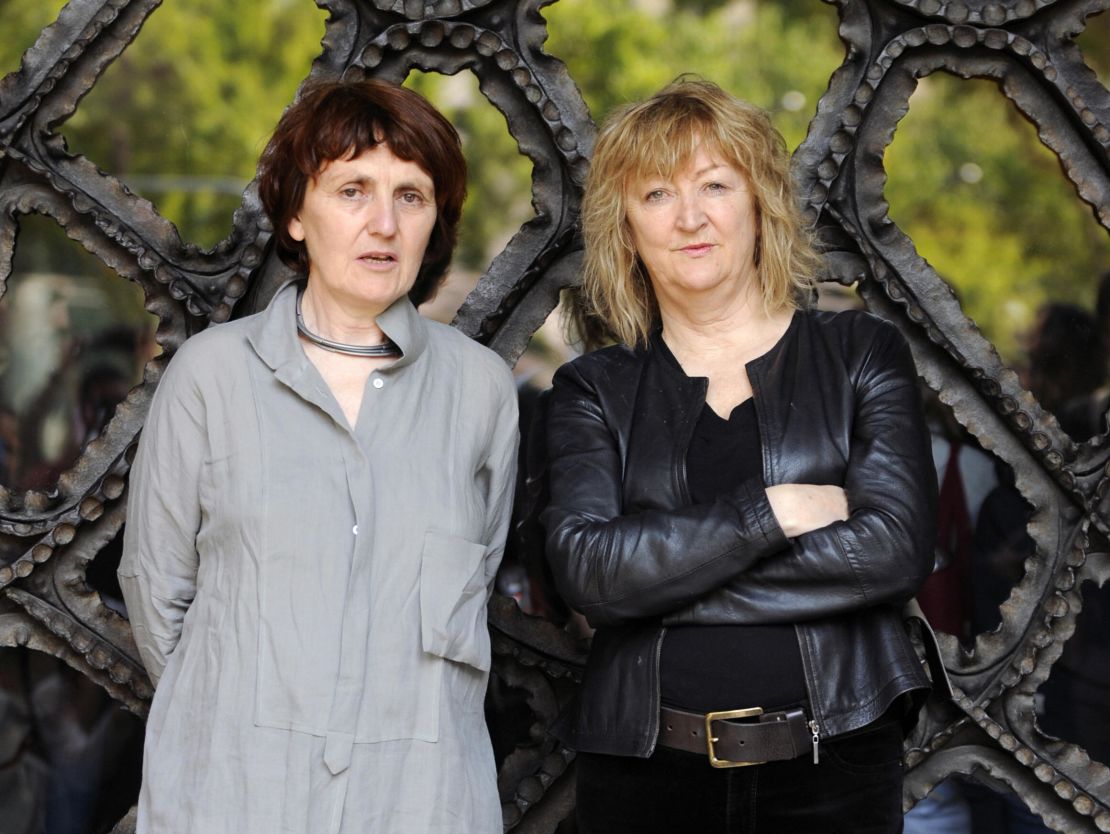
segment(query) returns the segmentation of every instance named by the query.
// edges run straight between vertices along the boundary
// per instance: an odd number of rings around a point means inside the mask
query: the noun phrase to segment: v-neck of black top
[[[707,404],[702,409],[687,451],[687,475],[689,493],[694,504],[711,503],[721,493],[737,486],[753,473],[762,472],[762,452],[753,397],[749,397],[735,407],[727,419],[720,416]]]

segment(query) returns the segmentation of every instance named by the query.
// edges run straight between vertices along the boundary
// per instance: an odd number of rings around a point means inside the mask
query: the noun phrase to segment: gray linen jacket
[[[379,316],[379,325],[404,351],[399,361],[370,375],[354,430],[298,342],[294,318],[295,284],[283,287],[265,312],[204,331],[184,343],[159,384],[132,472],[120,579],[140,655],[157,687],[148,722],[138,832],[217,834],[493,833],[502,831],[495,771],[482,709],[491,657],[485,612],[508,525],[517,450],[517,403],[511,375],[498,356],[449,327],[422,319],[405,297]]]

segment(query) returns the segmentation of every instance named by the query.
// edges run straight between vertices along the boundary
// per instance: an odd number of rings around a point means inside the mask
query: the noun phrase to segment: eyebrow
[[[334,171],[330,176],[326,174],[321,178],[330,186],[353,184],[363,186],[377,182],[374,177],[362,174],[351,175],[345,176]],[[434,183],[429,179],[426,184],[413,180],[406,180],[397,184],[396,190],[410,189],[423,191],[428,190],[434,191]]]
[[[711,163],[694,172],[694,177],[697,178],[707,173],[722,168],[730,167],[723,163]]]
[[[349,184],[365,185],[374,182],[374,178],[364,175],[346,176],[341,174],[337,175],[333,174],[324,178],[331,184]]]
[[[720,169],[726,169],[730,167],[727,163],[711,163],[693,172],[693,178],[698,178],[712,171]],[[647,183],[666,182],[673,179],[674,173],[667,175],[656,172],[639,178],[642,182]]]
[[[434,191],[435,186],[434,182],[429,178],[426,182],[422,182],[413,180],[409,180],[403,181],[397,185],[397,189],[410,189],[423,191],[428,190]]]

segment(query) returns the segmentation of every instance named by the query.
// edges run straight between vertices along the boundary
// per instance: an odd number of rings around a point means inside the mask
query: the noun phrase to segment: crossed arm
[[[899,604],[910,599],[927,576],[933,561],[932,523],[935,513],[935,479],[909,351],[898,332],[884,327],[872,348],[858,378],[851,450],[843,488],[794,483],[764,487],[761,477],[752,478],[708,504],[622,515],[622,463],[618,448],[589,383],[571,367],[557,377],[548,424],[551,500],[542,517],[548,533],[547,552],[560,593],[595,626],[646,617],[663,617],[667,623],[695,624],[795,622],[885,603]]]

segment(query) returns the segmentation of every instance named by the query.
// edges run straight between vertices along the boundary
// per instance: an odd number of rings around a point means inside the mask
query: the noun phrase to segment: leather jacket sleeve
[[[911,354],[901,334],[892,326],[882,327],[862,365],[856,384],[856,413],[844,485],[849,503],[850,518],[793,539],[792,548],[759,562],[721,587],[665,618],[667,624],[746,624],[805,621],[882,604],[901,605],[913,598],[933,567],[937,494],[936,477]]]
[[[774,516],[760,478],[753,478],[711,504],[622,514],[622,459],[616,435],[607,425],[600,395],[571,363],[555,376],[547,424],[550,500],[540,519],[547,532],[546,550],[557,588],[569,605],[583,614],[593,626],[657,616],[687,605],[744,572],[765,557],[789,546]]]

